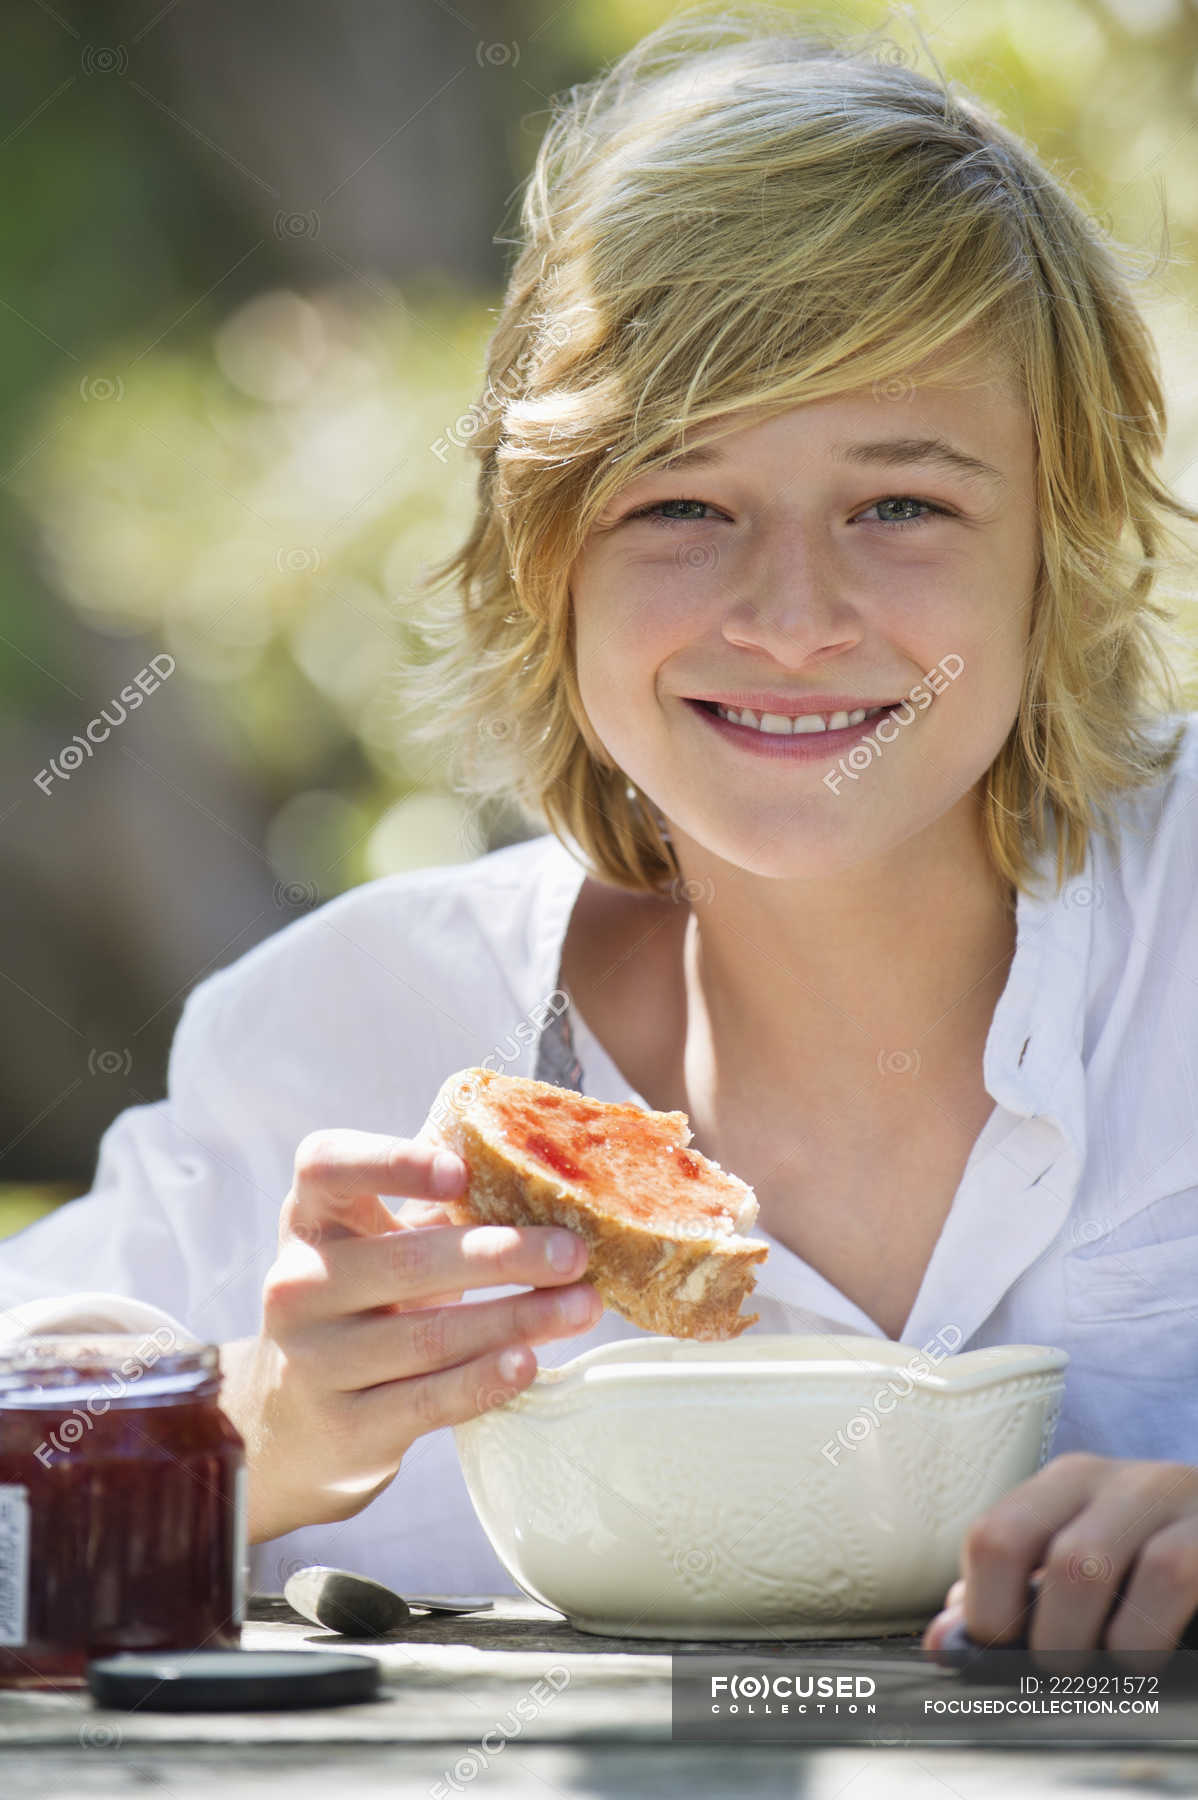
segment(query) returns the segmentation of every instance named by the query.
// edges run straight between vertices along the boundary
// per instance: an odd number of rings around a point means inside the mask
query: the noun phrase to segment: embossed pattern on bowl
[[[599,1346],[556,1368],[543,1369],[520,1396],[454,1428],[466,1485],[483,1527],[512,1578],[532,1597],[563,1612],[578,1629],[624,1636],[729,1640],[868,1636],[921,1630],[957,1574],[960,1545],[970,1521],[1046,1461],[1060,1408],[1067,1354],[1045,1345],[1000,1346],[950,1355],[934,1365],[910,1346],[861,1336],[760,1334],[721,1344],[647,1337]]]

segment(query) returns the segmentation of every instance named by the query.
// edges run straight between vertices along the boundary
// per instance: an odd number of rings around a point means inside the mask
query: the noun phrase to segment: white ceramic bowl
[[[854,1637],[918,1631],[942,1605],[969,1522],[1046,1461],[1060,1407],[1067,1353],[1040,1345],[1001,1346],[942,1356],[867,1336],[760,1334],[717,1344],[650,1336],[603,1345],[539,1374],[522,1394],[454,1428],[462,1469],[477,1515],[505,1568],[528,1595],[562,1612],[579,1630],[623,1636],[717,1640]]]

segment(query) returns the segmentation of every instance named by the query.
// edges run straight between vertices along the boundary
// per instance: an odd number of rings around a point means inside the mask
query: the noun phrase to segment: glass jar
[[[173,1333],[163,1327],[149,1334],[33,1337],[0,1351],[0,1687],[83,1686],[88,1659],[108,1653],[239,1646],[243,1619],[247,1546],[244,1443],[217,1403],[221,1377],[217,1345],[179,1346]]]

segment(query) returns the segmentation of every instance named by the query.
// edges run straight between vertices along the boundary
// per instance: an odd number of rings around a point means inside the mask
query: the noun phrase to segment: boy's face
[[[580,692],[591,724],[611,756],[680,831],[720,857],[760,874],[811,878],[870,863],[940,820],[976,818],[977,784],[1002,747],[1017,715],[1031,605],[1040,557],[1032,422],[1003,365],[987,360],[970,384],[894,383],[810,403],[734,430],[714,444],[719,462],[634,478],[597,519],[571,572]],[[906,725],[885,716],[863,727],[792,739],[721,726],[691,697],[762,689],[794,698],[789,712],[822,711],[800,704],[804,696],[849,695],[864,701],[899,700],[919,684],[920,701],[903,708]],[[994,472],[961,467],[932,448],[933,439]],[[672,502],[655,516],[630,518],[637,509]],[[880,727],[881,739],[872,750],[861,741]],[[943,663],[932,684],[920,680]]]

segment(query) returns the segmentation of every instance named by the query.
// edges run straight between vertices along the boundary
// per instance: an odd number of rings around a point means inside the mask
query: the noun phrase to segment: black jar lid
[[[161,1711],[240,1711],[329,1706],[374,1699],[380,1685],[380,1666],[375,1658],[340,1652],[229,1649],[148,1653],[125,1653],[88,1662],[87,1685],[94,1700],[103,1707]]]

